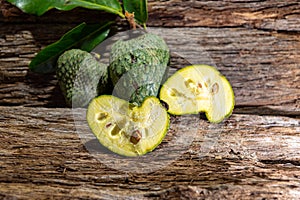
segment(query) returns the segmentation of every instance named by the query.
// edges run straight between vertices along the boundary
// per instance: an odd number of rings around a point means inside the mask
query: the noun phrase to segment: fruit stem
[[[146,22],[145,24],[144,22],[143,26],[145,31],[147,32]]]
[[[129,11],[125,11],[125,16],[130,25],[130,27],[134,30],[136,30],[136,23],[134,19],[134,12],[132,13],[127,12]]]
[[[135,22],[134,16],[134,12],[132,13],[127,12],[129,11],[125,11],[125,16],[127,20],[130,25],[130,27],[134,30],[136,30],[136,26],[137,27],[141,29],[143,29],[147,32],[146,24],[144,22],[143,27],[139,25],[139,24]]]

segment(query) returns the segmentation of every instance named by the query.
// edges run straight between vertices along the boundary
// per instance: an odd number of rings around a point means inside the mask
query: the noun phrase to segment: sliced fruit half
[[[159,100],[155,97],[147,97],[140,107],[134,106],[126,101],[110,95],[102,95],[92,100],[87,111],[87,121],[90,128],[101,144],[110,150],[118,154],[126,156],[136,156],[143,155],[151,151],[161,143],[167,132],[169,125],[169,116],[165,108],[161,105]]]
[[[193,66],[188,66],[179,70],[168,79],[163,85],[160,91],[160,99],[168,104],[168,112],[175,115],[192,114],[201,112],[205,112],[209,121],[216,123],[221,122],[225,118],[231,115],[234,107],[234,93],[228,80],[218,70],[211,66],[205,65],[191,65]]]

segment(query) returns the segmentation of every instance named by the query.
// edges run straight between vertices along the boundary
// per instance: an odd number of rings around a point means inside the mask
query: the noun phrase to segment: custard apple
[[[110,85],[107,66],[101,63],[91,54],[85,51],[78,49],[72,49],[63,53],[59,58],[57,62],[57,66],[56,73],[59,83],[62,92],[65,98],[66,102],[68,106],[79,107],[86,107],[90,100],[99,95],[107,93]]]
[[[134,103],[140,106],[146,96],[157,96],[161,84],[166,80],[168,72],[168,66],[170,55],[168,46],[162,38],[152,33],[146,33],[129,40],[119,40],[112,45],[110,56],[109,74],[114,85],[114,95]]]

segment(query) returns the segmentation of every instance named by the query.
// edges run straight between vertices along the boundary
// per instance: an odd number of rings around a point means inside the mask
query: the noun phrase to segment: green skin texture
[[[125,41],[120,40],[114,43],[111,50],[109,72],[111,79],[115,87],[115,95],[138,105],[142,103],[147,96],[157,96],[161,84],[166,80],[168,72],[168,65],[170,57],[169,49],[164,40],[160,37],[151,33],[147,33],[135,38]]]
[[[56,73],[59,83],[62,92],[65,98],[66,102],[68,106],[79,107],[86,107],[90,100],[99,95],[107,92],[109,88],[109,80],[107,66],[99,62],[89,53],[85,51],[78,49],[72,49],[63,53],[59,58],[57,62],[57,66]]]

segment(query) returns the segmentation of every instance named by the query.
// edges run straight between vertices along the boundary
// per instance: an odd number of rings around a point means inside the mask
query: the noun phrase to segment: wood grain
[[[85,109],[72,110],[66,107],[54,74],[46,75],[35,74],[28,70],[28,65],[33,57],[44,47],[60,38],[63,34],[83,21],[90,23],[96,23],[103,20],[117,20],[114,31],[126,30],[128,26],[125,21],[107,13],[82,9],[77,9],[67,12],[52,10],[41,17],[25,14],[5,1],[0,0],[0,175],[0,199],[188,199],[298,199],[300,195],[300,80],[300,3],[295,0],[276,1],[270,0],[232,0],[220,1],[172,0],[148,1],[149,11],[148,29],[164,38],[172,50],[171,73],[186,65],[203,63],[215,66],[228,78],[233,87],[236,98],[236,105],[233,116],[219,124],[209,124],[202,115],[171,117],[171,125],[167,136],[155,151],[137,159],[122,158],[109,152],[96,141],[85,123]]]
[[[151,28],[150,30],[164,37],[172,51],[176,51],[179,55],[173,54],[172,67],[179,68],[190,63],[196,64],[201,63],[210,64],[217,67],[232,83],[236,96],[237,111],[244,113],[253,112],[261,114],[299,115],[300,105],[299,83],[300,39],[298,32],[299,26],[299,2],[295,1],[276,2],[270,1],[246,1],[242,2],[230,1],[149,1],[149,26],[180,27],[190,26],[195,28]],[[13,105],[59,107],[65,106],[54,75],[41,76],[30,73],[27,66],[36,53],[47,45],[55,41],[68,30],[75,26],[76,22],[81,22],[80,16],[85,16],[85,21],[95,23],[95,18],[106,19],[112,19],[110,15],[99,12],[97,16],[92,12],[82,9],[75,9],[69,13],[53,10],[41,17],[23,14],[10,4],[2,1],[2,12],[13,9],[14,15],[3,15],[0,18],[4,26],[0,27],[1,38],[0,43],[0,80],[3,84],[0,89],[0,105]],[[268,28],[268,21],[272,20],[280,29],[274,27]],[[263,24],[260,30],[252,24]]]
[[[300,11],[300,3],[295,0],[276,1],[268,0],[261,1],[253,0],[231,0],[221,1],[207,0],[203,1],[197,0],[187,0],[183,1],[177,0],[148,0],[148,5],[149,15],[148,26],[179,27],[242,27],[267,30],[284,31],[296,32],[300,30]],[[25,14],[4,0],[1,0],[0,22],[19,23],[30,23],[41,24],[45,23],[50,24],[60,24],[65,23],[69,24],[79,23],[83,21],[94,23],[104,19],[113,20],[117,18],[116,16],[106,13],[77,8],[71,11],[67,12],[52,10],[40,17]],[[124,24],[124,20],[118,19],[120,23]]]
[[[196,133],[192,133],[194,126],[183,126],[186,134],[192,134],[193,141],[182,153],[180,157],[175,156],[175,162],[164,161],[169,164],[162,163],[162,158],[156,158],[162,166],[155,171],[148,173],[137,172],[134,168],[140,165],[133,164],[131,159],[126,159],[107,153],[100,148],[99,153],[104,160],[98,160],[92,151],[87,151],[87,145],[79,136],[78,131],[85,130],[83,121],[75,127],[72,115],[82,115],[82,110],[61,109],[10,107],[1,107],[0,111],[1,153],[0,196],[25,199],[36,198],[68,199],[75,198],[101,198],[105,199],[114,198],[132,198],[136,199],[145,198],[157,199],[166,198],[181,198],[185,199],[194,198],[206,199],[227,198],[231,199],[245,197],[290,199],[299,195],[300,183],[299,179],[300,149],[300,120],[284,117],[265,116],[235,115],[221,124],[210,124],[196,116],[191,116],[201,127]],[[183,116],[172,120],[168,135],[158,149],[150,154],[163,150],[173,138],[172,130],[179,125],[183,125],[187,122]],[[108,160],[118,161],[118,159],[122,159],[122,165],[127,164],[133,168],[125,168],[117,170],[108,164]],[[182,146],[171,145],[172,152],[168,150],[168,154],[176,154]],[[96,141],[95,146],[99,145]]]
[[[300,3],[294,0],[280,1],[274,1],[270,0],[262,1],[251,0],[243,1],[230,0],[226,1],[205,1],[189,0],[185,1],[173,0],[167,0],[165,1],[149,1],[150,8],[149,11],[149,23],[153,26],[185,26],[192,27],[190,26],[221,27],[245,27],[268,30],[295,31],[300,31],[299,18]]]
[[[234,89],[236,96],[236,103],[237,107],[254,107],[259,106],[263,108],[266,112],[272,110],[278,113],[284,112],[288,115],[299,115],[300,109],[300,95],[299,84],[300,70],[299,66],[300,56],[300,39],[295,35],[288,36],[280,33],[273,33],[257,30],[252,30],[241,28],[225,28],[221,29],[215,28],[149,28],[150,31],[160,35],[165,39],[173,53],[171,67],[177,69],[190,64],[210,64],[217,67],[230,81]],[[54,75],[40,75],[28,72],[28,64],[38,50],[39,49],[34,36],[30,31],[23,30],[14,34],[5,34],[1,42],[1,50],[2,58],[0,58],[1,68],[1,72],[0,105],[7,105],[42,106],[51,107],[65,107]],[[40,27],[39,34],[39,38],[49,39],[55,32]],[[1,31],[5,33],[5,27],[3,27]]]

